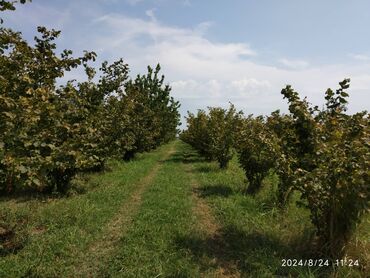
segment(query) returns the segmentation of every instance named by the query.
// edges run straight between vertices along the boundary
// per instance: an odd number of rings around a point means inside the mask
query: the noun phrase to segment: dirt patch
[[[6,256],[10,254],[14,254],[16,253],[23,248],[25,243],[27,239],[27,234],[22,230],[18,230],[14,228],[12,228],[0,226],[0,256]]]
[[[44,234],[47,230],[47,228],[43,226],[38,226],[34,228],[31,231],[31,235],[39,235]]]
[[[27,227],[28,220],[29,219],[22,214],[18,214],[7,208],[0,211],[0,256],[6,256],[11,254],[15,254],[22,249],[25,245],[28,239],[29,235]]]
[[[86,277],[96,277],[100,268],[106,263],[122,236],[126,233],[138,210],[142,202],[142,196],[152,182],[165,161],[175,152],[173,146],[157,164],[153,168],[150,173],[139,181],[134,191],[130,197],[123,205],[107,225],[104,229],[104,235],[99,239],[89,246],[87,250],[84,254],[83,261],[74,266],[73,276]]]

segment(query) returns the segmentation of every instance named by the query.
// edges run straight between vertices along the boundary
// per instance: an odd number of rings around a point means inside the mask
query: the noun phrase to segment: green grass
[[[21,198],[17,200],[2,200],[0,204],[0,211],[10,223],[21,225],[17,230],[22,230],[24,247],[12,254],[0,257],[0,277],[62,277],[71,270],[77,258],[81,257],[86,247],[104,233],[103,227],[113,216],[122,204],[130,195],[139,179],[147,175],[154,166],[163,156],[170,146],[164,146],[155,152],[143,155],[128,163],[115,163],[111,172],[91,176],[90,184],[94,184],[94,189],[90,190],[85,194],[73,196],[68,198],[50,199],[45,198],[25,200]]]
[[[110,262],[101,272],[101,275],[125,277],[199,277],[198,267],[192,260],[186,248],[179,249],[176,243],[177,239],[192,233],[193,228],[196,223],[192,211],[191,188],[186,174],[181,166],[174,160],[175,154],[171,157],[163,162],[163,166],[154,180],[148,191],[144,194],[142,206],[136,217],[132,226],[122,240]],[[177,143],[178,152],[182,150],[183,146]]]
[[[265,187],[255,198],[245,194],[245,177],[236,160],[232,160],[227,170],[219,170],[216,163],[204,161],[187,145],[177,140],[151,153],[142,155],[128,163],[112,162],[111,171],[90,175],[85,193],[56,198],[41,196],[0,198],[0,221],[15,232],[12,239],[13,249],[7,252],[0,248],[0,277],[80,277],[78,270],[79,264],[94,264],[94,256],[89,256],[90,247],[107,236],[105,228],[125,203],[129,203],[141,179],[153,174],[128,227],[122,227],[118,241],[95,273],[88,276],[103,277],[216,277],[221,273],[238,274],[242,277],[338,277],[366,277],[366,270],[344,267],[335,272],[332,268],[281,267],[282,259],[301,259],[316,256],[310,250],[314,228],[311,224],[308,210],[295,205],[296,195],[283,213],[274,206],[274,192],[277,180],[276,176],[271,175],[264,181]],[[353,258],[359,257],[363,266],[368,255],[370,232],[369,217],[358,228],[350,247],[350,253]],[[219,228],[217,232],[207,231],[197,212],[197,201],[207,206],[212,216],[209,221]],[[171,155],[166,155],[173,147],[176,152]],[[199,188],[194,192],[194,180]]]

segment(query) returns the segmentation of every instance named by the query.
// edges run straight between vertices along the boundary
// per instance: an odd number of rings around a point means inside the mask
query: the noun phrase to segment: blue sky
[[[351,78],[349,113],[370,109],[370,1],[362,0],[350,1],[338,0],[312,1],[294,0],[235,0],[231,1],[207,0],[61,0],[50,1],[34,0],[31,4],[20,6],[16,12],[7,12],[4,17],[5,25],[21,31],[28,40],[32,40],[37,26],[42,25],[62,30],[62,35],[58,43],[60,48],[72,49],[77,56],[84,50],[95,50],[99,56],[98,63],[104,60],[113,61],[121,57],[130,65],[132,75],[145,72],[147,64],[161,63],[167,82],[172,85],[174,96],[182,102],[181,112],[191,111],[208,106],[227,106],[230,100],[247,114],[267,114],[276,109],[286,111],[287,106],[280,94],[281,89],[288,83],[314,104],[322,105],[324,91],[329,87],[336,88],[338,82],[347,77]],[[81,71],[67,73],[65,79],[82,78]]]

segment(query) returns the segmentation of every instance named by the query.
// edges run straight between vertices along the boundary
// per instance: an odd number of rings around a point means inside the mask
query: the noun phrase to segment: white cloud
[[[205,99],[203,98],[212,99],[218,99],[222,97],[222,93],[225,92],[224,84],[217,80],[213,79],[200,82],[192,79],[187,80],[181,80],[175,81],[170,83],[173,93],[176,98],[187,99]]]
[[[44,26],[51,29],[52,28],[59,30],[63,29],[66,23],[72,20],[72,11],[67,8],[65,10],[61,10],[57,8],[44,5],[36,4],[37,5],[31,4],[17,6],[17,10],[10,12],[5,12],[4,17],[6,26],[9,25],[21,30],[24,31],[24,28],[29,28],[31,25],[34,33],[37,26]],[[31,12],[29,9],[32,5]]]
[[[151,19],[152,22],[156,22],[157,20],[155,16],[155,10],[153,9],[149,10],[148,10],[145,12],[147,16]]]
[[[297,70],[306,68],[310,65],[309,64],[307,61],[303,60],[296,60],[284,58],[283,58],[279,60],[280,63],[288,68]]]
[[[134,6],[135,5],[145,0],[125,0],[125,2],[127,2],[129,4]]]
[[[123,0],[130,5],[134,6],[140,3],[145,1],[152,4],[157,5],[162,4],[166,2],[173,2],[174,0]],[[180,2],[183,6],[191,7],[192,5],[190,0],[175,0],[176,1]],[[120,0],[101,0],[99,1],[112,2],[117,2]]]
[[[363,74],[370,71],[370,66],[326,65],[315,66],[302,59],[294,59],[282,58],[277,65],[266,65],[256,62],[258,52],[245,42],[227,43],[214,42],[206,38],[205,31],[213,25],[208,22],[201,23],[193,28],[183,28],[165,25],[159,21],[145,20],[122,15],[110,14],[99,18],[97,23],[111,32],[106,35],[99,34],[94,40],[103,53],[110,53],[111,57],[119,53],[128,60],[134,71],[142,71],[147,64],[154,64],[160,62],[167,79],[171,82],[175,96],[185,103],[185,110],[194,110],[210,105],[227,105],[228,101],[235,103],[238,107],[248,109],[248,113],[268,113],[276,109],[286,110],[286,101],[281,98],[280,91],[287,84],[292,84],[294,88],[313,103],[320,105],[324,103],[323,94],[328,87],[337,88],[338,82],[347,77],[352,77],[354,90],[350,90],[350,112],[370,108],[360,99],[364,97],[364,92],[357,89],[366,87],[370,90],[370,76]],[[151,39],[144,45],[142,41],[145,37]],[[190,99],[197,99],[191,103]]]
[[[359,75],[355,75],[351,80],[352,86],[351,84],[351,89],[356,90],[370,91],[369,90],[370,86],[370,74],[357,74]],[[368,93],[369,94],[370,92],[368,92]]]
[[[188,79],[190,80],[178,80],[170,83],[172,90],[173,93],[176,98],[187,98],[191,99],[203,97],[205,92],[203,90],[203,94],[199,94],[199,91],[203,89],[201,89],[201,85],[200,83],[192,79]]]
[[[263,90],[269,89],[271,86],[270,82],[266,80],[258,80],[254,78],[244,78],[239,80],[235,80],[231,82],[231,87],[232,89],[237,91],[243,95],[246,95],[251,92],[255,92]]]
[[[368,61],[366,62],[370,61],[370,56],[362,54],[349,54],[350,57],[356,60],[363,61]]]
[[[200,35],[204,35],[212,26],[215,23],[208,21],[204,22],[203,22],[197,25],[197,28],[196,26],[195,31],[197,31]]]
[[[103,47],[105,45],[104,51],[116,51],[116,49],[112,49],[110,44],[106,44],[107,39],[113,42],[113,46],[122,47],[127,43],[138,43],[137,39],[144,35],[151,37],[155,43],[147,46],[146,53],[149,49],[155,55],[175,55],[179,58],[202,59],[206,60],[215,59],[231,59],[238,60],[239,56],[243,55],[252,56],[256,54],[247,44],[241,43],[235,43],[219,44],[213,43],[203,37],[203,32],[212,24],[209,22],[202,22],[193,29],[189,29],[166,26],[154,20],[148,21],[135,18],[111,14],[100,17],[95,22],[103,24],[111,30],[114,34],[107,37],[101,34],[96,39],[97,43],[101,42]],[[151,17],[151,19],[155,18],[152,11],[147,11],[147,15]]]

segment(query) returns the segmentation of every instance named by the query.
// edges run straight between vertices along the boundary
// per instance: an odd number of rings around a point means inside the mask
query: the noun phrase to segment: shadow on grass
[[[197,263],[202,271],[208,271],[211,269],[222,269],[225,274],[234,275],[237,271],[244,277],[258,277],[254,275],[261,275],[264,277],[276,276],[291,277],[299,277],[303,276],[308,277],[310,273],[316,272],[314,277],[329,277],[331,268],[311,269],[300,267],[295,268],[291,267],[281,267],[282,259],[297,259],[306,257],[298,247],[293,243],[289,244],[281,241],[276,237],[255,231],[248,233],[244,232],[233,226],[230,226],[226,228],[218,231],[215,235],[205,238],[195,235],[177,237],[174,243],[176,248],[185,249],[193,256],[193,260]]]
[[[217,185],[214,185],[204,186],[193,190],[197,193],[199,197],[204,198],[214,196],[227,197],[235,193],[233,191],[229,186],[221,184]]]
[[[220,171],[219,167],[215,165],[211,164],[212,165],[203,165],[196,168],[195,171],[202,173],[210,173],[214,172],[215,173]]]
[[[14,201],[17,203],[24,203],[30,201],[36,201],[45,202],[52,199],[60,199],[62,195],[60,194],[45,193],[41,192],[37,192],[30,190],[26,190],[22,191],[19,191],[11,193],[3,193],[2,197],[0,194],[0,202]]]
[[[201,157],[195,152],[177,152],[174,154],[169,158],[165,160],[165,162],[184,163],[186,164],[193,163],[205,162],[205,159]]]
[[[29,189],[22,189],[9,193],[3,193],[3,195],[0,195],[0,203],[3,202],[12,201],[16,203],[24,203],[32,201],[37,201],[41,203],[46,203],[55,200],[65,199],[75,195],[80,195],[85,194],[99,186],[99,184],[93,180],[90,176],[85,176],[83,177],[76,175],[71,181],[64,189],[63,192],[58,191],[54,191],[50,188],[47,188],[43,191],[37,191],[31,188]],[[94,175],[102,175],[106,172],[101,172],[99,173],[94,173]]]

